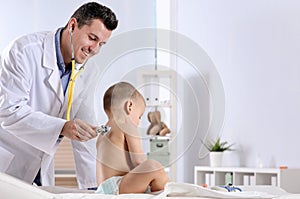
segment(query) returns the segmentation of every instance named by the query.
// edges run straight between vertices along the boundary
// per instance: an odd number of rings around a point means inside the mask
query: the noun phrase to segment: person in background
[[[109,132],[102,136],[99,136],[97,142],[97,167],[96,171],[97,175],[97,180],[99,185],[96,193],[107,194],[140,193],[162,191],[166,183],[170,181],[161,164],[154,160],[147,160],[141,144],[141,139],[138,133],[138,128],[139,122],[145,110],[145,102],[142,96],[130,83],[124,82],[120,82],[111,86],[104,94],[103,102],[104,110],[108,117],[107,128],[111,128]]]
[[[89,122],[75,117],[80,110],[80,103],[83,99],[84,88],[80,90],[75,88],[76,94],[70,93],[70,76],[80,69],[88,59],[98,53],[101,48],[107,41],[118,24],[115,14],[107,7],[94,2],[89,2],[79,7],[71,17],[66,25],[52,32],[40,32],[26,35],[17,39],[5,48],[0,58],[0,163],[0,172],[6,173],[29,183],[46,186],[54,185],[54,174],[53,157],[60,141],[65,137],[71,139],[75,158],[77,179],[80,188],[96,187],[96,161],[94,156],[90,153],[83,143],[96,137],[96,127]],[[90,74],[83,71],[76,81],[88,82]],[[68,109],[73,104],[69,116],[66,120]],[[72,73],[72,59],[74,64],[74,73]],[[73,100],[68,103],[73,95]]]

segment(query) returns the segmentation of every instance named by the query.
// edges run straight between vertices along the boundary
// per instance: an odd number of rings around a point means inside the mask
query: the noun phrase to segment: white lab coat
[[[0,61],[0,143],[0,171],[11,175],[30,183],[33,181],[40,167],[41,167],[41,177],[43,185],[54,185],[54,178],[53,157],[58,145],[60,141],[58,138],[65,122],[65,113],[67,106],[67,97],[64,96],[57,64],[54,40],[55,32],[41,32],[21,37],[3,51]],[[80,179],[79,184],[80,189],[86,186],[96,186],[95,159],[88,151],[83,143],[73,141],[73,147],[80,148],[75,150],[76,172]],[[71,115],[73,118],[77,112],[80,112],[80,107],[83,100],[83,87],[80,89],[76,87],[76,82]],[[83,72],[76,81],[88,82],[88,75]],[[80,157],[83,153],[85,157]],[[84,167],[88,164],[88,168]]]

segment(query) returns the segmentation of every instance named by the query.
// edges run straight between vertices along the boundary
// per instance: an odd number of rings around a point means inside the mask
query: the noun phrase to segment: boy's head
[[[103,99],[103,103],[104,109],[109,118],[109,119],[113,119],[119,121],[124,121],[125,116],[130,117],[131,121],[134,125],[138,125],[139,121],[145,110],[145,102],[143,97],[139,91],[133,86],[129,83],[125,82],[120,82],[111,86],[105,93]]]

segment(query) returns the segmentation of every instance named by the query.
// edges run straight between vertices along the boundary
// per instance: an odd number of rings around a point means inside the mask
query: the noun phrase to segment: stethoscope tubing
[[[84,67],[82,66],[76,74],[75,71],[75,61],[74,52],[74,48],[72,40],[72,30],[70,30],[70,39],[72,55],[72,59],[71,60],[72,66],[70,78],[68,86],[68,103],[66,115],[66,120],[69,121],[70,121],[70,114],[73,101],[73,95],[74,91],[75,81],[80,74],[83,70]]]

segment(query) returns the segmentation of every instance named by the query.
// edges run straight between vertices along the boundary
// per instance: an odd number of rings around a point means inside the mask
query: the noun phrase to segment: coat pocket
[[[0,163],[1,161],[0,168],[0,172],[5,172],[8,168],[12,161],[14,157],[14,154],[13,154],[5,149],[5,148],[0,147]]]

